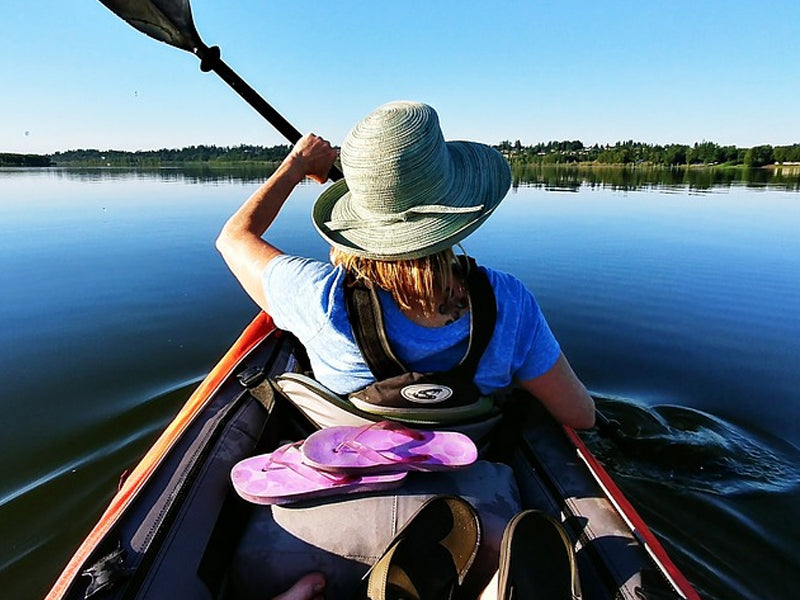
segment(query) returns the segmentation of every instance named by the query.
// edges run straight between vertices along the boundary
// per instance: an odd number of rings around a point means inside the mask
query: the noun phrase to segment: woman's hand
[[[259,187],[226,223],[216,241],[216,246],[234,275],[246,291],[261,308],[268,312],[268,300],[265,296],[261,280],[266,265],[274,258],[281,254],[280,250],[262,238],[278,214],[280,209],[293,190],[306,176],[320,183],[325,183],[337,153],[325,139],[309,133],[300,139],[278,168],[263,185]]]
[[[298,173],[308,177],[320,183],[327,181],[330,169],[338,154],[328,141],[316,135],[310,133],[303,136],[295,145],[285,160]]]

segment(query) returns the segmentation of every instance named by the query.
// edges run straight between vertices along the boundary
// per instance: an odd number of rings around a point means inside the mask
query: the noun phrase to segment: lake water
[[[635,171],[609,179],[566,170],[559,174],[517,173],[518,184],[492,218],[465,243],[466,250],[488,265],[515,273],[534,291],[575,370],[599,399],[604,411],[618,419],[636,445],[622,449],[590,433],[588,440],[692,582],[706,598],[788,598],[800,588],[800,451],[800,186],[795,179],[742,181],[734,177],[647,179]],[[227,271],[212,244],[219,227],[256,186],[252,173],[165,170],[156,172],[45,169],[0,171],[0,348],[3,359],[0,431],[0,583],[4,598],[41,598],[113,493],[120,475],[132,466],[191,391],[257,312]],[[271,240],[286,251],[324,258],[327,248],[310,227],[310,206],[320,187],[309,183],[298,188],[271,232]]]

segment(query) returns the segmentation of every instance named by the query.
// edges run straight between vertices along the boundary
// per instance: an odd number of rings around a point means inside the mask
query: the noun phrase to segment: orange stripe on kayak
[[[275,327],[270,316],[261,312],[254,319],[220,361],[197,388],[177,415],[127,478],[97,523],[75,553],[44,600],[57,600],[63,597],[73,582],[84,563],[137,495],[155,469],[198,414],[201,412],[213,394],[244,357],[271,332],[275,331]]]

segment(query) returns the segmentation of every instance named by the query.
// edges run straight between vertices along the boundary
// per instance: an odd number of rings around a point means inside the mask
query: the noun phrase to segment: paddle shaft
[[[193,49],[194,53],[201,61],[201,71],[206,72],[213,71],[222,79],[263,117],[282,135],[290,142],[294,144],[302,137],[301,133],[279,113],[221,59],[219,47],[207,47],[201,42]],[[330,170],[328,176],[331,181],[339,181],[343,176],[342,172],[334,164]]]

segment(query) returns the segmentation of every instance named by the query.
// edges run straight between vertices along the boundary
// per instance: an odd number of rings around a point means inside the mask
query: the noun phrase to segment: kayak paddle
[[[269,104],[220,58],[220,50],[218,46],[209,47],[204,44],[194,26],[189,0],[99,0],[109,9],[136,29],[155,39],[196,55],[201,60],[200,67],[203,72],[213,71],[229,85],[282,135],[294,145],[303,135]],[[329,173],[329,179],[336,181],[343,177],[341,172],[334,164]]]
[[[213,71],[227,83],[280,133],[294,145],[303,135],[268,103],[221,59],[219,46],[207,47],[201,39],[194,24],[189,0],[98,0],[130,25],[152,38],[196,55],[201,60],[200,67],[203,72]],[[597,430],[603,436],[614,440],[624,446],[630,439],[621,431],[619,423],[609,419],[597,410]],[[336,181],[343,177],[341,172],[334,164],[329,173],[329,179]]]

